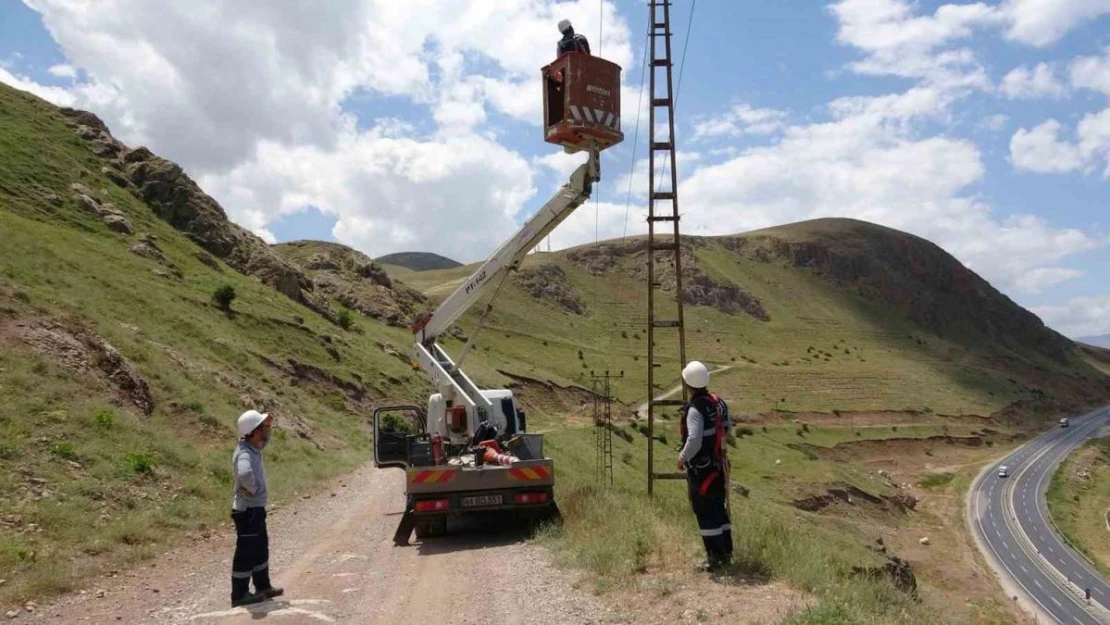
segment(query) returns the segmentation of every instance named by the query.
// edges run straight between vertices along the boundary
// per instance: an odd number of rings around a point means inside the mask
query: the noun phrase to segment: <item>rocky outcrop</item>
[[[717,238],[726,248],[760,262],[781,263],[810,270],[828,279],[847,291],[884,301],[900,310],[916,323],[940,334],[974,332],[990,340],[1024,349],[1033,349],[1063,363],[1074,346],[1068,339],[1045,326],[1037,316],[1019,306],[938,246],[927,240],[907,233],[865,222],[847,219],[821,219],[742,235]]]
[[[3,332],[28,345],[36,352],[53,360],[71,372],[88,374],[102,378],[119,392],[121,399],[135,406],[147,416],[153,412],[155,404],[146,381],[122,354],[96,334],[85,328],[64,325],[55,321],[43,320],[41,321],[16,322],[6,328],[0,328]]]
[[[72,198],[78,208],[85,212],[95,216],[111,230],[118,233],[129,235],[134,231],[131,224],[123,214],[112,204],[108,202],[102,202],[94,197],[92,191],[80,183],[74,183],[69,187],[73,193]]]
[[[178,165],[155,155],[145,147],[130,149],[112,137],[103,121],[90,112],[64,108],[60,111],[80,137],[88,142],[90,150],[106,162],[101,171],[116,184],[130,190],[150,207],[155,214],[185,234],[202,248],[242,273],[253,276],[292,299],[330,319],[335,319],[323,297],[317,293],[313,282],[298,268],[282,259],[259,237],[231,222],[220,205],[203,191]],[[85,189],[85,193],[75,191],[75,199],[82,208],[95,213],[114,231],[130,233],[133,228],[118,211],[111,212]],[[218,269],[218,265],[206,263]]]
[[[409,327],[418,310],[427,304],[427,298],[421,293],[391,279],[383,268],[364,254],[340,244],[315,241],[297,241],[273,246],[272,250],[287,262],[303,269],[314,282],[319,292],[333,298],[342,305],[366,316],[399,327]]]
[[[770,321],[770,315],[760,301],[740,285],[715,278],[704,271],[697,261],[696,250],[707,245],[703,239],[684,237],[682,241],[682,281],[683,303],[711,307],[724,313],[733,315],[746,314],[761,321]],[[567,259],[594,275],[604,275],[614,272],[620,272],[638,281],[647,281],[647,239],[641,237],[625,241],[609,242],[567,251]],[[673,260],[673,253],[656,251],[654,280],[665,291],[674,292],[677,287],[677,273]]]
[[[566,312],[580,316],[588,316],[592,313],[576,288],[570,284],[564,271],[560,266],[553,264],[546,264],[520,270],[514,277],[514,281],[517,286],[534,298],[552,305]]]
[[[203,248],[241,272],[253,276],[292,299],[328,317],[332,317],[324,299],[316,291],[314,283],[298,268],[275,254],[261,238],[230,222],[222,208],[216,201],[202,191],[196,184],[178,165],[154,155],[144,147],[127,152],[124,158],[128,178],[135,186],[139,195],[158,216],[185,234]]]

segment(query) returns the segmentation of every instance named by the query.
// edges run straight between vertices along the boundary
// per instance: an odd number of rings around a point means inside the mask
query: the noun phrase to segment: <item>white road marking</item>
[[[301,599],[284,602],[266,602],[249,606],[220,611],[199,614],[191,616],[190,620],[232,617],[239,615],[251,615],[257,618],[263,618],[271,616],[300,615],[323,622],[336,622],[333,618],[322,613],[304,609],[294,606],[301,605],[313,605],[331,602],[326,600]]]
[[[1027,574],[1029,573],[1028,569],[1023,565],[1025,564],[1019,564],[1020,568]]]
[[[1050,598],[1057,606],[1062,608],[1063,607],[1061,603],[1053,596],[1050,596]]]
[[[1040,579],[1033,579],[1034,582],[1038,587],[1043,589],[1043,586],[1039,580]]]

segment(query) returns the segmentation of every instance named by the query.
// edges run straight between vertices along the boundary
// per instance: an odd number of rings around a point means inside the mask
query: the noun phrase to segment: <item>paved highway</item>
[[[1071,450],[1097,434],[1110,420],[1110,409],[1103,408],[1070,420],[1070,427],[1063,428],[1058,425],[991,465],[973,482],[969,495],[968,520],[977,543],[1001,578],[1009,595],[1019,595],[1026,607],[1036,613],[1039,621],[1084,625],[1110,624],[1110,586],[1087,560],[1070,548],[1056,532],[1048,514],[1044,496],[1055,469]],[[999,466],[1007,466],[1009,477],[998,477]],[[1091,602],[1084,601],[1084,590],[1091,589]]]

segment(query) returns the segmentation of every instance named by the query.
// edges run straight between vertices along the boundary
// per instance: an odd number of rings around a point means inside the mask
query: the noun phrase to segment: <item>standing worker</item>
[[[683,444],[678,459],[678,469],[686,471],[689,496],[708,558],[701,568],[708,571],[716,571],[730,564],[733,550],[729,513],[726,505],[727,483],[727,460],[724,447],[725,437],[730,424],[727,405],[722,399],[708,391],[709,373],[705,365],[698,361],[692,361],[681,371],[690,399],[683,407],[684,418],[679,422]]]
[[[563,19],[558,24],[559,31],[563,34],[562,38],[557,44],[557,57],[570,52],[582,52],[588,55],[591,53],[588,41],[585,36],[576,34],[569,20]]]
[[[233,607],[256,603],[281,595],[284,589],[273,587],[270,580],[268,564],[269,549],[265,507],[268,500],[268,490],[261,452],[270,440],[273,416],[249,409],[238,418],[239,442],[232,459],[232,474],[234,478],[234,496],[231,516],[235,524],[237,539],[232,565],[231,582],[232,586],[231,601]],[[253,577],[255,592],[249,593],[249,583]]]

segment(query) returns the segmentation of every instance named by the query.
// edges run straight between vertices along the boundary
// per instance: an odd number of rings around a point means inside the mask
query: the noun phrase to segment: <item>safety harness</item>
[[[709,455],[714,468],[704,479],[698,489],[700,495],[705,495],[715,479],[719,477],[722,470],[727,470],[724,449],[726,434],[727,405],[714,392],[709,394],[697,397],[690,401],[684,408],[682,417],[679,421],[681,437],[684,445],[689,435],[686,424],[685,414],[691,406],[697,409],[704,415],[708,417],[708,413],[704,408],[706,403],[713,410],[714,420],[714,431],[713,442]],[[704,452],[699,451],[699,456]],[[701,403],[697,400],[705,400]]]

